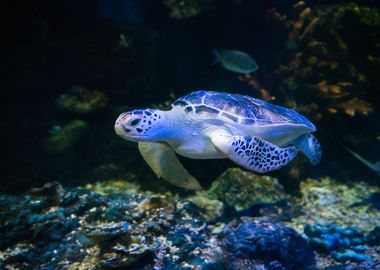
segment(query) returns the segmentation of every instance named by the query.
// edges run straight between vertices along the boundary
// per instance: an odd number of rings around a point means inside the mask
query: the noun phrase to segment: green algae
[[[202,12],[203,11],[212,8],[214,4],[214,0],[163,0],[163,2],[169,9],[170,7],[170,17],[177,19],[181,19],[195,16]]]
[[[73,86],[71,91],[58,97],[56,101],[58,108],[65,111],[74,113],[79,114],[90,114],[100,110],[106,107],[108,103],[108,98],[103,92],[99,91],[90,91],[83,87],[79,86]]]
[[[61,153],[73,145],[78,141],[85,135],[89,127],[86,121],[80,120],[74,120],[62,126],[57,126],[51,131],[51,135],[44,140],[43,143],[46,151],[53,154],[57,154]]]
[[[362,6],[352,2],[346,5],[342,5],[336,6],[337,8],[335,13],[333,17],[334,19],[333,21],[335,25],[341,25],[343,19],[347,16],[352,16],[359,20],[360,23],[366,27],[375,28],[380,26],[380,9],[373,8],[366,6]]]
[[[98,182],[92,183],[88,183],[85,187],[85,188],[97,193],[104,195],[113,194],[137,194],[141,192],[140,187],[139,185],[133,182],[130,182],[123,179],[109,179],[109,180]]]

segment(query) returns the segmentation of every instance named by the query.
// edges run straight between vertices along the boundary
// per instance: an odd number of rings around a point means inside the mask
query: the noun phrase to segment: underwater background
[[[376,1],[322,1],[186,0],[89,0],[59,2],[38,0],[34,1],[15,1],[4,10],[10,19],[3,25],[1,57],[2,90],[0,95],[2,151],[0,197],[0,269],[380,269],[380,93],[380,4]],[[315,133],[323,149],[322,161],[314,167],[301,154],[285,168],[262,175],[244,170],[228,159],[195,160],[179,157],[185,168],[198,179],[204,189],[195,192],[176,187],[155,176],[138,152],[137,144],[121,139],[114,131],[115,120],[123,112],[140,108],[169,109],[174,100],[195,90],[208,90],[247,95],[296,110],[313,122],[317,129]],[[255,66],[249,73],[233,71],[233,62],[216,61],[216,53],[224,50],[237,50],[252,57],[245,64]]]

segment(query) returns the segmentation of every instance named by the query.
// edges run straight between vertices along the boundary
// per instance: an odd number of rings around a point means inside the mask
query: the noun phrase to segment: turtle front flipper
[[[292,146],[281,148],[271,143],[256,137],[242,136],[233,136],[222,134],[216,135],[214,134],[211,139],[215,146],[229,157],[233,161],[239,165],[252,171],[263,173],[278,169],[284,166],[294,159],[298,152],[296,147]]]
[[[161,177],[176,186],[188,189],[201,189],[199,182],[192,176],[188,172],[182,165],[179,161],[174,151],[171,147],[164,143],[152,142],[139,142],[138,147],[141,154],[144,159],[157,176],[157,177]]]

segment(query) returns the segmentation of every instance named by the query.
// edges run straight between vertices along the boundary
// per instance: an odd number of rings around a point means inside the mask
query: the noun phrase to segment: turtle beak
[[[119,123],[121,122],[116,121],[114,128],[117,135],[122,136],[123,136],[124,132],[123,125]]]
[[[126,113],[122,113],[117,119],[115,123],[114,129],[115,129],[116,134],[120,136],[124,136],[132,130],[130,129],[125,127],[123,124],[128,117],[130,117],[130,115]]]

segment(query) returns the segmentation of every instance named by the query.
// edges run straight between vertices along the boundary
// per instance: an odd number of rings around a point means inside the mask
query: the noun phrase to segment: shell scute
[[[198,115],[206,115],[210,117],[221,118],[225,120],[246,125],[253,125],[288,124],[299,124],[307,126],[312,129],[315,129],[314,125],[304,117],[293,110],[272,104],[262,100],[247,96],[236,94],[231,94],[222,92],[206,91],[202,90],[200,91],[196,91],[176,100],[173,104],[173,106],[180,105],[188,112],[193,110],[188,108],[194,107],[195,109],[194,113]]]
[[[196,113],[200,113],[205,112],[203,113],[218,114],[219,112],[219,110],[213,108],[205,105],[195,106],[195,111]]]

